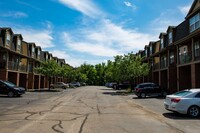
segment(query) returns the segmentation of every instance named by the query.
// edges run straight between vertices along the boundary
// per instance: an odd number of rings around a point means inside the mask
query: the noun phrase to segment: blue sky
[[[36,45],[41,46],[44,51],[48,50],[55,56],[59,58],[64,58],[66,62],[73,66],[78,66],[85,62],[89,64],[95,64],[114,59],[113,56],[133,52],[144,49],[144,46],[149,44],[149,42],[158,40],[159,32],[166,32],[168,25],[175,26],[183,21],[189,9],[192,4],[193,0],[0,0],[0,27],[11,27],[15,33],[22,34],[24,41],[37,43]]]

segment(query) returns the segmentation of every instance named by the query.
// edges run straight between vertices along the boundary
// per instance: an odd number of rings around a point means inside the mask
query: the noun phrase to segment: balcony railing
[[[166,61],[161,61],[161,63],[160,66],[161,64],[160,68],[163,69],[168,67],[167,61],[165,60]]]
[[[195,60],[199,60],[200,58],[200,48],[198,49],[196,49],[195,52]]]
[[[159,63],[154,63],[153,66],[153,70],[155,70],[159,69]]]
[[[19,64],[18,66],[19,63],[11,61],[8,61],[8,69],[11,70],[16,70],[17,72],[18,68]]]
[[[6,67],[6,61],[0,61],[0,69],[5,69]]]
[[[191,62],[192,58],[192,52],[190,51],[179,55],[179,64],[183,64]]]
[[[23,72],[27,72],[27,66],[25,65],[19,65],[19,71]]]

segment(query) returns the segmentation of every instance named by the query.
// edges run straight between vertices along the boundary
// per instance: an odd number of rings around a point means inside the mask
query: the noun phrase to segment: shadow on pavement
[[[167,112],[169,113],[164,113],[163,116],[170,119],[179,120],[200,120],[200,117],[194,118],[191,117],[185,114],[174,113],[172,112]]]
[[[59,89],[55,89],[53,90],[33,90],[28,92],[60,92],[64,90]]]
[[[114,96],[120,96],[118,95],[122,96],[126,96],[132,93],[128,93],[125,91],[117,91],[115,92],[103,92],[102,94]]]

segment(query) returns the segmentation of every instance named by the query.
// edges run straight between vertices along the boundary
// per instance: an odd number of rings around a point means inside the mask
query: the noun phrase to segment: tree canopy
[[[107,63],[101,63],[94,65],[87,64],[85,63],[81,65],[78,67],[74,68],[68,65],[60,66],[54,61],[48,61],[44,63],[43,62],[41,66],[42,67],[36,68],[40,73],[45,75],[49,77],[54,76],[61,76],[66,78],[70,81],[68,82],[74,81],[85,82],[90,85],[103,85],[107,82],[120,82],[127,81],[131,82],[134,78],[148,75],[150,68],[148,64],[149,63],[144,63],[142,62],[142,58],[133,54],[134,53],[128,53],[130,54],[123,55],[119,55],[115,56],[113,61],[108,60]]]

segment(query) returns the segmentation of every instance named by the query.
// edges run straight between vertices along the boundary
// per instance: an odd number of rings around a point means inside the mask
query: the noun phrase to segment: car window
[[[200,93],[197,93],[195,96],[195,98],[200,98]]]
[[[0,82],[0,89],[6,85]]]
[[[8,81],[4,81],[5,84],[12,87],[15,86],[16,86],[16,85]]]
[[[174,95],[179,96],[185,96],[193,92],[189,91],[181,91],[176,93],[172,94]]]

